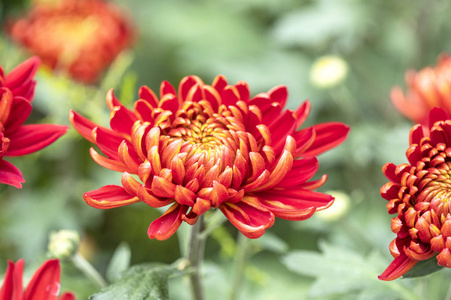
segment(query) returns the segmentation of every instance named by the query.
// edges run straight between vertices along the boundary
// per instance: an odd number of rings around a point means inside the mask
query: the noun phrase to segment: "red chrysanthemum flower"
[[[297,131],[309,114],[310,105],[307,100],[295,111],[283,110],[287,97],[286,87],[279,86],[250,98],[250,92],[246,82],[241,81],[234,85],[229,85],[223,76],[218,76],[211,85],[206,85],[197,76],[189,76],[182,79],[177,92],[171,84],[165,81],[160,86],[160,100],[146,85],[139,89],[139,100],[135,102],[133,111],[125,108],[114,95],[112,89],[107,96],[107,102],[111,111],[110,130],[95,124],[75,112],[71,112],[70,118],[74,127],[83,137],[96,144],[106,157],[91,148],[91,156],[101,166],[123,173],[122,186],[108,185],[85,194],[84,199],[90,206],[106,209],[142,201],[153,207],[171,205],[165,213],[151,224],[148,230],[149,237],[161,240],[169,238],[177,229],[183,221],[193,225],[199,216],[212,208],[219,208],[234,226],[249,238],[259,238],[274,222],[275,216],[289,220],[303,220],[308,218],[316,211],[329,207],[333,201],[332,196],[312,191],[326,182],[326,175],[315,181],[308,181],[316,173],[318,166],[316,155],[340,144],[347,136],[349,127],[341,123],[324,123]]]
[[[429,114],[429,124],[427,128],[419,124],[415,125],[410,132],[410,145],[406,153],[409,163],[397,166],[388,162],[383,168],[383,172],[390,181],[381,188],[381,196],[390,202],[386,206],[390,214],[398,214],[392,219],[391,230],[398,235],[390,245],[390,251],[395,259],[379,277],[383,280],[393,280],[404,274],[409,270],[419,261],[429,259],[436,255],[438,264],[445,267],[451,267],[451,212],[449,203],[451,195],[451,117],[446,111],[440,108],[433,108]]]
[[[447,54],[442,54],[438,60],[437,66],[433,67],[427,67],[417,72],[413,70],[407,71],[405,78],[407,86],[407,92],[405,95],[400,87],[394,87],[391,92],[391,100],[395,107],[404,115],[416,123],[421,123],[427,126],[428,111],[434,107],[440,107],[451,113],[451,57]]]
[[[24,180],[20,171],[14,165],[2,159],[5,156],[21,156],[35,152],[47,146],[53,142],[66,132],[68,128],[67,126],[48,124],[41,124],[23,125],[30,114],[32,109],[32,102],[36,82],[33,79],[40,63],[39,58],[33,57],[18,65],[15,69],[5,76],[2,68],[0,65],[0,137],[1,141],[0,158],[0,183],[8,184],[20,188]]]
[[[39,56],[45,64],[54,69],[62,70],[68,73],[77,80],[87,83],[92,83],[96,81],[101,73],[114,59],[122,50],[130,45],[133,38],[133,31],[130,23],[122,11],[111,3],[100,0],[63,0],[53,4],[36,4],[31,10],[26,17],[13,22],[9,27],[8,31],[13,40],[24,46],[31,52]]]
[[[58,259],[51,259],[43,263],[36,271],[24,292],[23,290],[22,281],[24,260],[19,260],[16,264],[8,260],[8,266],[4,277],[3,284],[0,290],[0,300],[75,300],[75,296],[71,293],[67,292],[58,297],[60,290],[60,265]]]

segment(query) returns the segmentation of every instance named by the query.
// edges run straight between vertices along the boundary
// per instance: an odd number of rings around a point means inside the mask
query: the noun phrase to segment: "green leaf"
[[[168,284],[168,280],[169,276],[176,272],[175,267],[162,264],[155,263],[153,264],[143,264],[134,266],[123,272],[119,279],[116,282],[105,288],[102,291],[91,296],[89,300],[121,300],[125,299],[130,300],[164,300],[169,299]]]
[[[123,242],[118,246],[113,255],[110,261],[106,271],[106,277],[109,282],[113,282],[117,280],[125,270],[129,268],[131,256],[131,252],[130,248],[127,243]]]
[[[420,261],[410,270],[405,274],[402,276],[405,278],[411,278],[424,276],[439,271],[445,267],[437,265],[437,260],[435,256],[427,260],[421,261]]]
[[[377,277],[383,270],[386,267],[387,263],[378,252],[374,252],[365,257],[349,249],[346,249],[338,246],[322,243],[320,246],[322,253],[311,251],[294,251],[282,257],[282,263],[292,271],[301,274],[316,277],[315,281],[312,285],[308,293],[308,297],[322,297],[342,295],[358,295],[358,299],[371,299],[368,294],[367,290],[378,291],[384,291],[381,297],[385,299],[420,299],[406,285],[410,283],[396,281],[388,282],[380,281]]]

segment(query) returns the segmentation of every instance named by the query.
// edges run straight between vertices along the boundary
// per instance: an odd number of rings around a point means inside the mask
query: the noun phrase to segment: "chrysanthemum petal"
[[[429,111],[429,128],[432,128],[435,123],[439,121],[443,121],[451,119],[449,113],[444,110],[443,108],[435,107]]]
[[[138,93],[140,98],[144,100],[154,108],[158,107],[158,102],[159,102],[158,98],[154,92],[148,87],[144,85],[145,86],[141,86]]]
[[[4,123],[5,131],[5,135],[9,136],[9,133],[16,131],[28,118],[32,110],[32,106],[30,102],[24,98],[19,96],[15,96],[13,100],[12,106],[9,115],[8,120]]]
[[[83,195],[84,200],[91,206],[102,209],[108,209],[118,207],[135,203],[141,201],[138,197],[131,195],[121,186],[111,185],[107,185],[95,190],[88,192]]]
[[[35,56],[26,60],[20,64],[9,73],[6,76],[4,80],[4,86],[8,87],[12,91],[15,96],[21,96],[25,98],[30,101],[32,101],[34,92],[34,85],[32,82],[35,75],[38,69],[40,64],[40,59]]]
[[[310,101],[307,100],[297,108],[294,114],[296,118],[296,127],[299,128],[304,122],[307,118],[310,112],[311,106]]]
[[[241,201],[234,204],[229,203],[225,203],[219,207],[227,218],[242,234],[249,238],[258,238],[264,234],[265,230],[273,225],[275,219],[273,214],[269,211],[262,207],[256,199],[252,197],[244,197]]]
[[[22,188],[22,183],[26,182],[25,181],[22,175],[21,171],[12,164],[2,159],[0,161],[0,183],[11,185],[17,188]]]
[[[74,294],[70,292],[67,292],[63,294],[57,299],[60,300],[76,300],[76,298]]]
[[[7,154],[7,156],[19,156],[32,153],[42,149],[52,143],[61,136],[66,133],[68,126],[49,124],[32,124],[22,126],[14,132],[9,135],[10,142]]]
[[[288,96],[288,92],[286,86],[277,86],[268,91],[269,98],[270,98],[272,102],[276,102],[279,103],[282,108],[285,106]]]
[[[98,127],[98,125],[88,119],[84,117],[72,110],[70,112],[69,118],[72,125],[77,131],[79,134],[92,143],[96,143],[93,137],[92,136],[92,130],[96,127]]]
[[[136,116],[132,113],[128,111],[125,107],[121,106],[116,106],[111,112],[110,127],[115,131],[117,131],[126,135],[130,135],[134,122],[138,120]]]
[[[346,139],[350,129],[347,125],[337,122],[329,122],[318,124],[313,126],[316,134],[315,139],[312,144],[308,149],[302,156],[315,156],[320,154],[326,151],[339,145]]]
[[[179,203],[174,203],[163,215],[152,222],[149,227],[147,233],[150,239],[165,240],[169,238],[174,234],[181,224],[182,220],[182,214],[186,213],[187,209],[187,206],[178,204]]]
[[[24,264],[23,260],[18,260],[15,264],[11,261],[8,261],[8,265],[5,273],[2,285],[0,291],[0,299],[9,300],[22,300],[23,289],[22,284],[23,264]]]
[[[93,148],[90,148],[90,154],[93,160],[100,165],[108,169],[120,172],[123,172],[128,170],[127,166],[122,163],[121,161],[108,158],[101,155]]]
[[[60,287],[60,265],[58,259],[51,259],[43,263],[34,274],[27,287],[24,292],[23,299],[36,300],[41,300],[45,299],[52,300],[56,300],[59,293]]]
[[[380,280],[389,281],[397,278],[401,276],[411,269],[414,265],[415,266],[418,261],[412,259],[408,257],[403,253],[402,253],[397,257],[392,261],[392,262],[381,275],[377,276]]]
[[[313,177],[316,173],[318,169],[319,165],[318,161],[316,157],[312,157],[303,159],[294,160],[292,168],[289,170],[283,179],[276,187],[279,188],[287,188],[300,185],[308,180]]]
[[[257,193],[256,195],[263,206],[274,213],[278,217],[289,220],[303,220],[310,217],[316,210],[322,210],[327,208],[333,203],[334,199],[332,196],[318,192],[310,191],[297,188],[299,189],[290,189],[266,191],[262,193]]]

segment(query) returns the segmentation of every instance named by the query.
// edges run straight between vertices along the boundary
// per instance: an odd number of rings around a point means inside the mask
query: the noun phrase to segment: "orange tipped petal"
[[[174,203],[163,215],[151,223],[149,227],[147,232],[150,239],[165,240],[169,238],[174,234],[181,224],[182,220],[182,214],[186,213],[187,209],[187,206],[178,204],[179,203]]]
[[[141,200],[137,197],[129,194],[123,187],[119,186],[112,185],[108,185],[96,190],[88,192],[83,195],[84,200],[91,206],[102,209],[108,209],[136,203]]]
[[[412,259],[408,257],[403,253],[393,260],[393,261],[382,274],[377,277],[381,280],[388,281],[389,281],[393,280],[403,275],[407,272],[414,266],[415,266],[418,261]]]

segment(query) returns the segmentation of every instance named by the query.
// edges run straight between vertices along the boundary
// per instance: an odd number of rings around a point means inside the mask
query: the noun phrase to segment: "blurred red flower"
[[[19,169],[7,161],[3,160],[3,156],[21,156],[35,152],[47,146],[52,143],[67,131],[67,126],[48,124],[41,124],[23,125],[30,114],[32,109],[32,102],[36,82],[33,79],[41,61],[36,57],[32,57],[19,65],[15,69],[5,76],[2,68],[0,65],[0,137],[1,141],[0,158],[0,183],[8,184],[21,189],[21,183],[25,182]]]
[[[338,145],[346,139],[349,129],[347,125],[340,123],[324,123],[296,131],[308,116],[310,104],[307,100],[295,111],[283,110],[288,96],[285,86],[279,86],[251,98],[247,82],[241,81],[234,85],[229,85],[223,76],[217,76],[211,85],[206,85],[196,76],[189,76],[182,79],[177,92],[171,84],[165,81],[160,86],[160,99],[146,85],[139,89],[139,100],[135,102],[133,111],[125,108],[114,95],[112,89],[107,96],[107,103],[111,111],[110,129],[97,125],[73,111],[69,117],[75,128],[83,137],[96,144],[106,157],[91,148],[91,156],[101,166],[123,173],[122,186],[108,185],[84,194],[85,201],[93,207],[106,209],[142,201],[153,207],[171,205],[165,213],[151,224],[148,230],[149,237],[161,240],[169,238],[178,228],[183,221],[193,225],[200,215],[213,208],[219,208],[232,224],[249,238],[259,238],[274,222],[275,217],[290,220],[303,220],[308,218],[316,211],[329,207],[333,201],[332,196],[313,191],[326,181],[326,175],[315,181],[309,181],[315,174],[318,168],[318,162],[315,156]]]
[[[8,265],[0,292],[0,299],[5,300],[75,300],[75,296],[71,293],[67,292],[58,297],[60,290],[60,265],[58,259],[51,259],[43,263],[36,271],[28,284],[28,285],[24,292],[22,282],[24,261],[20,260],[15,263],[8,261]]]
[[[94,83],[99,77],[102,72],[115,58],[122,50],[130,45],[133,38],[133,30],[128,20],[120,9],[113,4],[100,0],[64,0],[54,3],[36,4],[24,18],[11,22],[8,31],[13,40],[20,44],[42,59],[44,63],[52,68],[66,72],[75,79],[87,83]]]
[[[399,86],[394,87],[391,92],[391,99],[395,107],[404,115],[416,123],[421,123],[427,126],[427,119],[429,110],[434,107],[442,107],[451,114],[451,57],[447,54],[442,54],[439,58],[436,67],[426,67],[418,72],[411,70],[406,72],[405,80],[407,85],[407,91],[405,95]]]
[[[445,267],[451,267],[451,217],[449,201],[451,194],[451,118],[446,111],[440,108],[433,108],[429,114],[429,123],[427,128],[418,123],[410,131],[409,147],[406,153],[409,163],[397,166],[388,162],[383,168],[383,172],[390,181],[381,188],[381,196],[390,202],[386,206],[390,214],[398,214],[391,222],[391,229],[397,235],[390,245],[390,250],[394,260],[378,278],[384,280],[393,280],[403,275],[419,261],[429,259],[436,255],[438,264]]]

